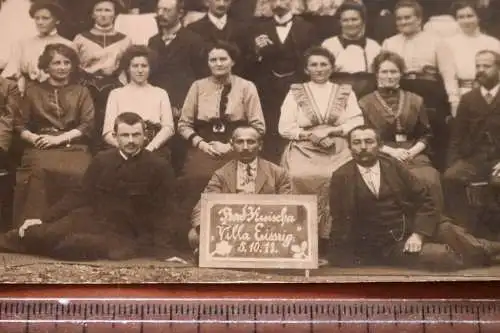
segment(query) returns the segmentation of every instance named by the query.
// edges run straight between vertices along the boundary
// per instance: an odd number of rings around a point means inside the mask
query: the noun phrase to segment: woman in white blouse
[[[329,50],[336,58],[336,67],[333,76],[334,82],[351,84],[357,97],[360,98],[376,89],[375,78],[371,71],[372,64],[375,57],[380,53],[381,47],[377,42],[365,36],[366,9],[363,5],[350,1],[346,1],[337,10],[340,19],[341,35],[332,37],[325,40],[321,45]]]
[[[58,34],[57,27],[64,15],[64,10],[56,1],[46,0],[40,0],[33,3],[29,10],[29,15],[34,21],[38,34],[25,40],[20,41],[18,45],[14,46],[5,69],[2,73],[2,77],[11,78],[18,82],[19,89],[23,94],[27,84],[34,81],[41,82],[47,79],[48,75],[38,68],[38,60],[47,45],[60,43],[69,46],[74,47],[72,42],[64,38]],[[18,29],[24,29],[24,27],[18,26]]]
[[[500,53],[500,40],[482,33],[479,26],[479,18],[477,10],[470,1],[457,1],[452,6],[452,13],[456,19],[460,27],[461,32],[446,40],[453,54],[453,59],[456,69],[456,74],[459,81],[460,95],[465,94],[473,88],[476,76],[475,63],[475,57],[477,53],[482,50],[493,50]]]
[[[152,151],[158,151],[159,154],[167,158],[169,157],[169,151],[166,144],[168,140],[174,133],[174,125],[170,101],[166,91],[158,87],[149,84],[148,79],[154,63],[153,52],[148,47],[140,45],[133,45],[128,48],[123,55],[120,64],[121,69],[125,72],[129,82],[123,87],[117,88],[111,91],[106,107],[104,124],[102,136],[107,144],[116,147],[119,145],[113,135],[113,125],[116,118],[119,114],[126,112],[134,112],[141,116],[146,122],[147,128],[146,130],[148,142],[146,149]]]
[[[313,47],[305,53],[305,72],[310,78],[309,82],[298,84],[292,84],[291,88],[282,105],[279,123],[279,134],[289,141],[282,157],[282,166],[290,173],[293,193],[302,194],[312,194],[318,196],[318,217],[320,233],[320,242],[330,237],[330,228],[331,222],[328,202],[328,185],[332,173],[352,158],[345,137],[348,132],[353,128],[364,123],[362,112],[357,102],[356,97],[350,84],[335,84],[330,81],[330,77],[333,72],[335,64],[335,58],[327,49],[320,47]]]
[[[279,134],[289,141],[282,158],[282,165],[289,171],[295,192],[302,194],[317,194],[321,186],[329,180],[332,172],[351,159],[347,143],[344,137],[353,128],[364,123],[363,117],[355,96],[350,85],[346,84],[338,85],[329,81],[335,64],[335,58],[327,49],[320,47],[313,47],[305,53],[305,72],[310,78],[309,82],[298,84],[293,84],[282,105],[279,126]]]

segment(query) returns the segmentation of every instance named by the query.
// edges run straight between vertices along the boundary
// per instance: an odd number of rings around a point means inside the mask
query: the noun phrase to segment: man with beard
[[[194,81],[208,75],[208,66],[206,60],[206,44],[199,35],[181,25],[181,19],[184,14],[184,0],[159,0],[157,6],[157,14],[156,18],[158,25],[159,33],[149,39],[148,46],[158,54],[158,63],[154,71],[152,71],[150,83],[167,91],[172,107],[175,124],[178,121],[182,107],[188,91]],[[169,142],[172,153],[172,161],[175,172],[180,173],[184,162],[186,149],[185,140],[176,134]]]
[[[498,178],[500,167],[500,110],[500,97],[499,93],[500,83],[500,54],[494,51],[486,50],[476,53],[476,79],[480,86],[463,95],[459,105],[450,142],[448,157],[448,168],[444,175],[444,184],[448,214],[454,218],[458,223],[463,224],[471,219],[472,211],[467,202],[465,187],[472,182],[487,181],[493,176]]]
[[[230,142],[235,156],[236,157],[214,173],[203,193],[235,193],[258,194],[291,194],[291,183],[287,172],[282,168],[259,157],[262,147],[262,138],[260,133],[254,127],[248,126],[240,126],[233,131],[232,137]],[[189,232],[188,238],[192,248],[196,251],[199,243],[200,215],[200,202],[198,202],[192,213],[192,225],[193,229]]]
[[[134,113],[122,113],[116,118],[114,132],[119,148],[99,153],[88,167],[80,186],[47,211],[40,219],[26,220],[20,228],[12,230],[0,237],[0,251],[17,252],[48,256],[65,260],[90,260],[101,259],[121,260],[136,257],[159,257],[166,258],[172,255],[172,250],[168,235],[173,225],[169,222],[173,214],[171,207],[175,207],[173,182],[174,178],[172,169],[166,160],[144,149],[145,135],[145,124],[141,117]]]
[[[264,147],[263,156],[275,163],[279,162],[284,145],[284,140],[279,136],[278,127],[281,106],[291,84],[300,82],[304,75],[300,69],[304,67],[301,63],[305,51],[318,42],[316,34],[312,25],[292,13],[292,0],[269,0],[274,15],[254,28],[252,42],[255,53],[253,79],[259,91],[266,123],[266,136],[264,140]]]
[[[425,186],[418,181],[399,161],[379,153],[382,144],[376,130],[368,126],[364,125],[353,129],[348,135],[348,140],[353,159],[333,173],[330,186],[330,210],[332,218],[330,257],[330,264],[354,266],[359,265],[395,265],[414,268],[422,268],[440,270],[452,270],[474,265],[488,265],[493,255],[500,253],[500,242],[489,241],[475,238],[462,228],[455,225],[447,218],[439,214]]]

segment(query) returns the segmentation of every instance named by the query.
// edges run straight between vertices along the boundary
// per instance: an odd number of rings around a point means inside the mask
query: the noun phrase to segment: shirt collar
[[[292,12],[288,12],[288,13],[281,17],[279,17],[275,15],[274,18],[274,19],[277,23],[282,24],[290,22],[293,18],[293,16]]]
[[[481,94],[484,96],[489,93],[493,97],[497,95],[498,91],[500,88],[500,83],[496,85],[492,88],[493,89],[487,90],[485,87],[481,86]]]
[[[44,36],[38,35],[40,38],[48,38],[53,37],[58,35],[58,33],[57,28],[54,28],[49,34]]]
[[[252,170],[256,170],[257,168],[258,158],[255,158],[252,162],[248,163],[244,163],[240,161],[238,161],[239,168],[240,167],[246,169],[249,164]]]
[[[212,13],[208,12],[207,16],[212,23],[217,26],[221,26],[224,27],[227,23],[227,14],[219,18],[213,15]]]
[[[134,157],[138,155],[141,151],[142,150],[140,150],[133,155],[132,156],[128,156],[120,150],[119,149],[119,153],[124,160],[128,160],[130,157]]]
[[[364,167],[358,164],[356,164],[361,174],[372,173],[376,175],[380,175],[380,161],[377,161],[374,166],[368,167]]]

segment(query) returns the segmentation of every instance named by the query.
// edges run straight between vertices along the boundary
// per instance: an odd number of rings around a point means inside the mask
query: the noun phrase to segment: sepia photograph
[[[0,283],[323,283],[336,282],[500,280],[500,0],[0,0]]]

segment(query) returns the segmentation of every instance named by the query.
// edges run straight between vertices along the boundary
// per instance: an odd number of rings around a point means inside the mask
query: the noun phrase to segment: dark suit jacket
[[[201,36],[208,45],[212,44],[219,40],[225,41],[237,45],[242,55],[248,54],[249,50],[247,33],[248,35],[248,25],[228,17],[225,28],[220,32],[207,16],[188,25],[187,28]],[[244,77],[246,76],[244,72],[247,67],[244,56],[238,59],[234,59],[235,65],[233,72]]]
[[[206,42],[213,43],[219,39],[237,44],[239,46],[242,42],[245,31],[246,25],[242,24],[242,23],[235,20],[230,17],[228,17],[226,25],[223,31],[221,33],[210,20],[207,14],[203,18],[188,25],[187,28],[193,31],[202,37]],[[221,36],[224,38],[219,38]]]
[[[80,186],[72,191],[45,213],[42,220],[49,223],[58,221],[69,216],[73,221],[82,219],[88,223],[95,223],[117,232],[129,233],[130,230],[151,232],[152,228],[163,228],[165,224],[169,225],[170,217],[174,216],[172,210],[175,205],[174,175],[170,164],[163,158],[154,153],[144,150],[134,157],[124,160],[117,149],[112,149],[102,152],[95,156],[85,173]]]
[[[260,62],[259,57],[255,52],[254,54],[254,60],[258,65],[261,73],[269,74],[273,67],[274,62],[279,61],[279,55],[280,51],[279,46],[281,43],[277,34],[273,18],[269,18],[257,25],[254,29],[251,35],[251,39],[248,43],[255,49],[255,44],[254,39],[258,36],[265,34],[270,38],[273,43],[272,45],[268,45],[260,50]],[[299,60],[298,63],[301,64],[305,51],[312,46],[320,43],[314,26],[300,17],[294,15],[291,29],[287,38],[292,38],[295,46],[295,57]],[[302,72],[302,68],[298,68],[298,72]]]
[[[9,150],[11,144],[13,133],[13,121],[14,113],[17,113],[19,108],[21,97],[18,89],[16,83],[0,77],[0,149],[6,152]]]
[[[434,234],[436,227],[440,220],[440,216],[425,186],[418,181],[403,165],[394,159],[381,155],[379,158],[381,171],[381,175],[396,196],[397,200],[405,215],[412,221],[411,232],[418,233],[422,235],[431,237]],[[352,160],[344,165],[332,174],[330,186],[330,212],[332,216],[332,227],[331,238],[334,244],[349,243],[353,226],[358,225],[356,220],[359,213],[363,213],[363,208],[356,201],[356,177],[359,172],[355,162]]]
[[[149,39],[148,46],[158,54],[158,67],[152,72],[151,83],[166,90],[169,96],[172,106],[177,108],[181,108],[188,91],[194,81],[208,75],[208,69],[206,53],[206,44],[200,36],[189,29],[185,28],[181,28],[176,37],[167,47],[159,34],[155,35]]]
[[[292,192],[290,179],[287,172],[282,168],[259,157],[258,161],[255,192],[259,194],[291,194]],[[216,171],[213,175],[203,193],[237,193],[237,160],[232,160]],[[192,221],[193,227],[199,226],[200,222],[200,202],[198,202],[192,213]]]
[[[450,140],[448,156],[448,166],[450,166],[459,159],[466,159],[474,154],[478,147],[478,143],[484,139],[485,129],[488,128],[492,139],[500,144],[500,93],[495,96],[494,101],[490,104],[487,103],[481,93],[480,89],[476,88],[462,96],[461,100],[459,104]]]

